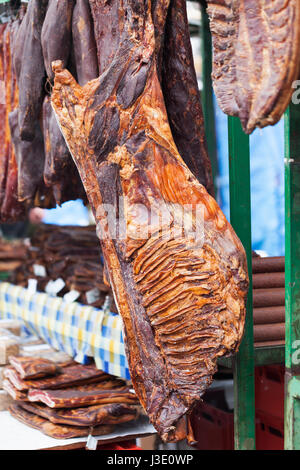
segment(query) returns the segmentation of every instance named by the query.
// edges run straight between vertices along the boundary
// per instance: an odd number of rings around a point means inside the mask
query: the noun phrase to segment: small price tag
[[[63,297],[64,301],[68,302],[66,303],[71,303],[77,300],[81,293],[75,290],[71,290],[70,292],[66,293]]]
[[[27,352],[31,352],[43,350],[51,350],[51,347],[47,344],[36,344],[38,345],[23,346],[22,349]]]
[[[55,295],[59,293],[64,287],[65,286],[65,282],[60,278],[58,278],[58,279],[54,281],[50,280],[47,285],[45,289],[46,293],[47,293],[50,295]]]
[[[46,271],[45,267],[41,265],[35,264],[33,266],[33,270],[35,275],[41,277],[46,277],[47,274]]]
[[[90,434],[87,439],[86,448],[86,449],[91,450],[96,450],[97,448],[97,442],[98,442],[96,438],[95,440],[95,437]]]
[[[86,292],[86,299],[88,304],[91,304],[99,300],[100,298],[100,293],[99,289],[95,288]]]
[[[30,294],[32,294],[36,293],[37,289],[37,280],[35,279],[28,279],[28,285],[27,289]]]

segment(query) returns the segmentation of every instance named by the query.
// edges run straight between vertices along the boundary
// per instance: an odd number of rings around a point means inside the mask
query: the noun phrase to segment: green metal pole
[[[244,336],[238,352],[233,359],[234,387],[234,415],[235,449],[240,450],[250,450],[255,449],[255,397],[254,374],[254,353],[253,330],[252,291],[252,254],[251,231],[251,207],[250,184],[250,161],[249,138],[243,131],[239,119],[234,117],[229,117],[228,122],[229,144],[229,172],[230,194],[230,220],[246,251],[250,284],[247,302],[246,320]]]
[[[208,153],[211,161],[213,181],[214,183],[215,196],[217,199],[217,182],[218,170],[217,155],[216,138],[215,119],[213,95],[212,80],[211,76],[212,70],[212,40],[209,25],[209,19],[205,7],[201,4],[201,45],[202,67],[202,78],[203,86],[201,96],[207,145]]]
[[[300,450],[300,326],[300,105],[291,104],[285,114],[285,300],[286,322],[285,357],[286,372],[285,377],[285,449]]]

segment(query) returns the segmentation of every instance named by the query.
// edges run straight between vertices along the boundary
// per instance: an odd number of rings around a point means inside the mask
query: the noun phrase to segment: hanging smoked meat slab
[[[168,1],[142,2],[123,0],[118,3],[117,32],[115,28],[114,46],[103,52],[106,67],[99,65],[100,77],[81,87],[58,60],[53,65],[55,78],[52,101],[60,126],[78,169],[95,216],[102,248],[116,302],[124,323],[124,336],[131,377],[137,396],[163,440],[174,441],[187,437],[192,442],[188,415],[212,381],[218,357],[235,352],[243,335],[248,280],[245,252],[239,240],[215,201],[186,166],[177,149],[171,131],[159,77],[160,37],[157,27],[164,31]],[[106,32],[110,19],[100,14],[100,5],[113,7],[114,3],[90,1],[91,9],[97,3],[99,15],[94,15],[95,30]],[[183,210],[186,222],[183,231],[182,216]]]

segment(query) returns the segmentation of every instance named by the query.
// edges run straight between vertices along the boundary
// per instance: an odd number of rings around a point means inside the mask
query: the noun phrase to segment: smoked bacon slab
[[[139,410],[137,406],[128,405],[123,403],[117,403],[102,405],[89,406],[81,408],[67,409],[52,409],[45,405],[35,403],[23,402],[19,402],[18,404],[23,409],[29,412],[47,419],[54,424],[64,424],[76,426],[91,426],[107,424],[119,424],[135,420],[139,414]]]
[[[12,404],[9,408],[10,414],[21,422],[29,426],[39,430],[45,434],[51,437],[58,439],[65,439],[84,436],[88,436],[90,434],[97,436],[103,435],[111,433],[114,429],[114,425],[101,425],[94,428],[87,427],[73,426],[54,424],[43,418],[27,411],[17,404]]]
[[[243,334],[248,280],[245,252],[239,240],[217,204],[188,168],[179,154],[171,132],[158,72],[160,44],[153,22],[157,11],[165,13],[169,2],[161,0],[142,2],[126,0],[119,2],[118,31],[113,52],[109,47],[109,63],[98,78],[81,87],[58,60],[53,65],[55,76],[52,103],[66,141],[77,166],[98,225],[98,234],[118,309],[123,318],[125,343],[132,382],[137,395],[151,421],[164,441],[192,440],[188,416],[212,381],[218,357],[235,352],[238,348]],[[101,14],[94,16],[96,30],[101,31],[103,18]],[[160,17],[159,26],[164,30],[166,15]],[[183,229],[183,210],[185,222]]]

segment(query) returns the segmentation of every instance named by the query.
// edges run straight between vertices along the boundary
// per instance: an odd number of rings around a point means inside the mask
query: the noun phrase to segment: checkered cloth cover
[[[120,316],[109,311],[106,305],[101,309],[82,305],[77,302],[69,303],[58,297],[51,296],[45,293],[31,293],[28,289],[5,282],[0,282],[0,319],[11,318],[22,320],[29,331],[37,335],[54,348],[65,352],[81,363],[87,363],[90,357],[94,358],[97,367],[110,374],[118,376],[128,380],[130,376],[127,361],[125,354],[122,332],[122,320]]]

